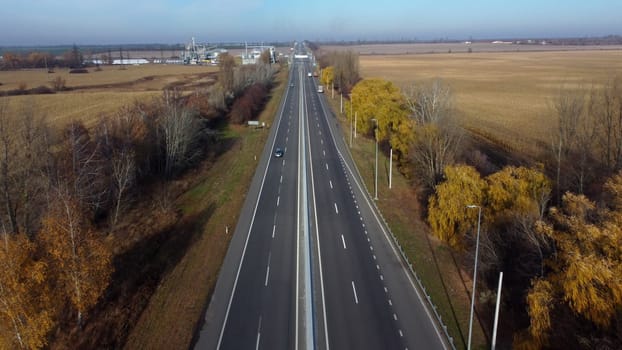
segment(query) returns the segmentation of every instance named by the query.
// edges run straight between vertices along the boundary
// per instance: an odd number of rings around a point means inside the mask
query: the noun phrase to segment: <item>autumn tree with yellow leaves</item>
[[[404,100],[398,88],[392,83],[388,81],[380,79],[364,79],[355,85],[350,94],[351,103],[346,105],[346,115],[350,117],[355,112],[357,113],[356,124],[358,132],[376,137],[379,142],[388,141],[393,148],[398,152],[398,157],[406,155],[410,146],[413,134],[411,121],[408,119]],[[372,119],[377,120],[377,130],[375,130],[376,124]]]
[[[47,344],[46,337],[53,325],[53,314],[49,308],[48,287],[46,278],[47,268],[45,263],[35,259],[35,245],[23,234],[12,234],[2,233],[0,241],[0,300],[0,349],[38,349],[43,347]]]
[[[485,197],[486,183],[480,176],[476,169],[470,166],[462,165],[446,167],[444,173],[445,181],[438,185],[434,194],[430,197],[428,213],[428,221],[434,235],[454,248],[460,250],[466,247],[467,234],[472,233],[478,219],[478,210],[467,210],[466,205],[483,205]]]
[[[108,284],[112,270],[112,253],[103,240],[85,221],[75,201],[68,196],[60,194],[58,198],[58,204],[44,217],[40,236],[43,241],[50,259],[50,268],[57,280],[59,297],[67,297],[77,312],[77,322],[81,325],[83,314],[96,304]]]
[[[322,74],[320,80],[323,84],[327,86],[331,85],[334,81],[334,68],[333,66],[329,66],[322,69]]]
[[[622,312],[622,174],[618,174],[609,180],[605,186],[606,206],[598,206],[583,195],[565,194],[560,208],[552,208],[550,212],[550,222],[539,222],[538,231],[554,240],[555,252],[547,261],[551,271],[545,277],[534,279],[527,298],[530,323],[528,331],[516,338],[516,345],[525,348],[538,348],[549,345],[553,338],[556,343],[566,341],[572,344],[582,342],[589,348],[595,348],[605,338],[604,334],[618,334],[617,344],[622,344],[620,319]],[[594,326],[588,335],[574,330],[572,334],[565,334],[566,339],[559,339],[560,329],[572,321],[579,323],[589,322]]]

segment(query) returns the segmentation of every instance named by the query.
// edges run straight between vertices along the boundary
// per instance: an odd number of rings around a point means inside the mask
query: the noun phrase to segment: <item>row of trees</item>
[[[26,68],[41,68],[64,67],[75,68],[84,66],[84,57],[82,53],[76,45],[73,45],[72,49],[65,52],[59,57],[56,56],[48,52],[38,52],[22,53],[24,54],[7,52],[3,53],[0,63],[0,70],[6,70]]]
[[[469,254],[473,253],[477,210],[468,210],[465,205],[479,205],[484,211],[480,247],[480,271],[491,291],[496,283],[496,271],[503,270],[508,277],[504,282],[508,287],[505,298],[515,305],[514,310],[530,319],[528,330],[517,335],[514,345],[527,348],[538,348],[555,344],[573,345],[582,342],[592,347],[608,344],[621,344],[619,322],[622,300],[620,275],[622,262],[619,258],[621,203],[620,195],[622,162],[622,80],[614,78],[601,87],[566,89],[553,101],[551,111],[558,121],[556,129],[551,132],[550,147],[536,168],[506,167],[496,172],[486,169],[489,173],[484,179],[474,167],[454,164],[471,160],[463,150],[464,131],[456,123],[450,88],[438,80],[400,90],[389,82],[378,79],[365,79],[356,84],[350,94],[350,103],[346,104],[347,119],[356,118],[357,130],[393,148],[396,153],[403,172],[415,175],[412,180],[425,186],[430,194],[427,217],[433,234],[449,244],[456,253]],[[324,83],[331,80],[332,71],[326,68],[321,76]],[[551,197],[556,199],[560,209],[548,208]],[[589,193],[598,199],[598,206],[581,193]],[[573,337],[560,337],[556,335],[573,333]]]
[[[263,97],[267,94],[275,68],[263,66],[240,68],[233,64],[233,85],[226,91],[219,82],[207,90],[183,96],[176,91],[166,91],[158,98],[124,107],[112,115],[100,117],[94,127],[88,128],[80,122],[71,122],[58,132],[46,125],[46,117],[28,100],[21,106],[9,106],[9,99],[0,99],[0,214],[0,265],[4,268],[0,280],[0,348],[41,348],[47,344],[49,334],[71,317],[78,326],[84,325],[85,316],[103,296],[113,273],[111,244],[108,235],[117,230],[126,210],[133,201],[139,201],[142,186],[156,184],[155,188],[164,188],[159,205],[168,206],[171,202],[167,182],[201,160],[215,140],[210,125],[229,114],[234,122],[238,100],[246,101],[243,106],[256,109],[260,103],[254,100],[258,95],[253,91],[261,86]]]
[[[318,61],[320,67],[324,72],[327,68],[329,69],[325,74],[330,74],[330,78],[323,80],[326,85],[334,84],[334,87],[341,91],[342,93],[347,94],[360,79],[359,70],[359,55],[351,51],[330,51],[319,56]]]

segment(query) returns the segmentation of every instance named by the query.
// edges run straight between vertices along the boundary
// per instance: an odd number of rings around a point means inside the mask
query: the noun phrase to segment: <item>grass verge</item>
[[[470,301],[471,279],[465,272],[461,271],[452,252],[447,246],[430,235],[428,226],[421,218],[423,212],[418,200],[416,190],[403,175],[393,168],[392,188],[388,189],[389,175],[389,157],[381,152],[378,157],[378,196],[377,205],[419,277],[428,294],[429,294],[458,349],[467,347]],[[368,191],[373,194],[374,188],[375,144],[373,140],[359,135],[353,141],[350,150]],[[345,135],[346,141],[350,141],[350,123],[346,116],[340,115],[340,104],[338,94],[332,100],[327,92],[327,97],[332,109],[338,117]],[[473,349],[486,348],[487,338],[479,321],[474,316],[473,337]]]
[[[258,151],[263,149],[269,133],[269,129],[252,129],[242,126],[229,126],[224,135],[232,141],[232,146],[201,176],[201,180],[177,199],[175,204],[182,212],[182,220],[192,221],[191,228],[195,237],[188,250],[175,267],[163,278],[126,342],[125,349],[186,349],[190,347],[195,330],[209,302],[225,255],[248,189],[257,165],[256,155]],[[286,84],[288,69],[282,69],[277,78],[277,83],[267,104],[259,119],[271,125],[280,104]]]

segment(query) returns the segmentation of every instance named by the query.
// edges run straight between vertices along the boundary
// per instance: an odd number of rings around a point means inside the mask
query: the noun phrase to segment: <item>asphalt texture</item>
[[[426,304],[385,228],[380,222],[371,198],[363,187],[336,120],[328,108],[323,94],[317,93],[317,81],[306,74],[312,67],[309,60],[295,62],[292,68],[289,86],[261,157],[205,317],[205,321],[195,343],[195,349],[299,349],[304,342],[297,341],[298,319],[296,293],[298,270],[298,199],[297,182],[300,174],[298,168],[299,133],[300,121],[305,122],[303,140],[306,153],[306,168],[311,257],[314,346],[318,349],[445,349],[446,343]],[[274,158],[273,151],[277,146],[285,150],[282,158]]]

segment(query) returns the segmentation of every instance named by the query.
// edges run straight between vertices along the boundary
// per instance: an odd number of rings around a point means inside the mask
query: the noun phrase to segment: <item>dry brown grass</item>
[[[6,97],[0,97],[9,101],[9,110],[13,113],[18,113],[24,105],[34,105],[40,113],[46,117],[50,124],[60,126],[73,120],[83,120],[88,126],[92,126],[99,116],[112,113],[121,107],[132,103],[138,100],[144,100],[160,94],[162,89],[173,86],[188,91],[201,87],[209,85],[214,82],[213,75],[218,71],[218,67],[204,66],[160,65],[143,65],[139,66],[127,66],[125,70],[118,66],[104,66],[101,71],[96,71],[91,67],[88,74],[71,74],[65,69],[49,74],[44,70],[0,71],[0,92],[18,89],[20,84],[25,84],[28,89],[43,85],[52,87],[52,80],[59,77],[66,81],[66,86],[72,90],[49,95],[29,95]]]
[[[55,73],[49,74],[45,69],[40,69],[9,71],[0,71],[0,91],[17,89],[21,83],[25,83],[29,89],[42,85],[50,86],[53,79],[60,77],[66,81],[67,87],[80,89],[95,86],[132,83],[132,89],[136,90],[135,83],[140,80],[147,78],[138,89],[143,90],[158,90],[167,84],[186,79],[192,76],[197,76],[203,73],[212,73],[218,71],[218,67],[206,66],[164,65],[147,64],[136,66],[127,65],[124,70],[119,66],[102,66],[102,71],[97,71],[93,68],[89,68],[89,74],[70,74],[68,69],[56,69]]]
[[[363,77],[379,77],[389,80],[402,87],[415,83],[422,83],[439,77],[451,86],[455,99],[454,104],[460,114],[461,121],[465,127],[507,144],[516,150],[532,154],[539,151],[537,143],[546,141],[554,122],[550,107],[552,99],[564,88],[576,88],[580,85],[598,87],[611,76],[622,73],[622,51],[571,51],[567,52],[510,52],[413,55],[360,56],[360,64]]]

